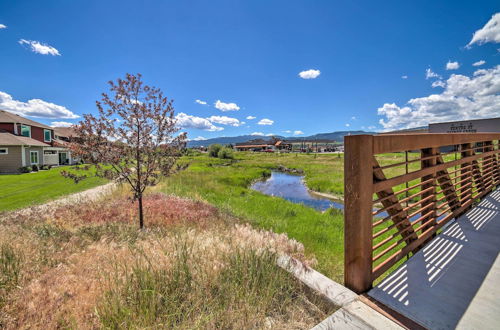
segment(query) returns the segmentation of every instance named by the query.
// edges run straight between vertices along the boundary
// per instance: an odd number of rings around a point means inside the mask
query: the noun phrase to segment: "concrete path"
[[[500,329],[500,190],[491,193],[475,207],[446,228],[423,249],[416,254],[368,293],[370,296],[428,329]]]

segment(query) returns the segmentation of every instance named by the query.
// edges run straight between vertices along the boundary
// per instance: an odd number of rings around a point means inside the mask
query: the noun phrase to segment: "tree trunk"
[[[139,213],[139,221],[140,229],[143,229],[144,225],[143,216],[143,211],[142,198],[142,194],[141,194],[138,199]]]

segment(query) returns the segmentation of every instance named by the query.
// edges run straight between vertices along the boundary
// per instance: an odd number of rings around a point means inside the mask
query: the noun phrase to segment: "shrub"
[[[30,173],[32,170],[33,169],[29,166],[26,166],[19,168],[19,172],[22,173]]]
[[[223,147],[219,150],[218,154],[218,158],[223,159],[234,159],[233,150],[227,147]]]
[[[50,169],[49,165],[42,165],[41,168],[43,170],[49,170]]]
[[[218,156],[218,154],[222,147],[220,144],[213,144],[209,146],[208,151],[209,157],[213,157],[217,158]]]
[[[40,169],[39,168],[36,164],[32,166],[32,170],[36,172]]]

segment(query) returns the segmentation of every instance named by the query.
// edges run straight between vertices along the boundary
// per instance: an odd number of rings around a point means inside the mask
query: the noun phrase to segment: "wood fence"
[[[448,222],[465,212],[500,183],[500,154],[499,145],[500,133],[359,135],[345,137],[345,181],[344,185],[345,203],[345,267],[344,280],[347,287],[359,293],[364,292],[371,288],[373,282],[397,264],[403,257],[410,257],[426,244],[431,238],[439,233],[439,229]]]

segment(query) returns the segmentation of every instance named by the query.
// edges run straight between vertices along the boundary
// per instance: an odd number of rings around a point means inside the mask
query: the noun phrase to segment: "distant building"
[[[272,140],[268,141],[260,139],[253,140],[243,143],[237,143],[234,148],[239,151],[247,151],[270,152],[278,151],[285,152],[331,152],[336,151],[342,145],[336,141],[330,140]]]
[[[472,120],[449,122],[439,123],[433,123],[429,124],[428,133],[473,133],[484,132],[482,133],[491,132],[500,132],[500,118],[491,118],[487,119]]]

